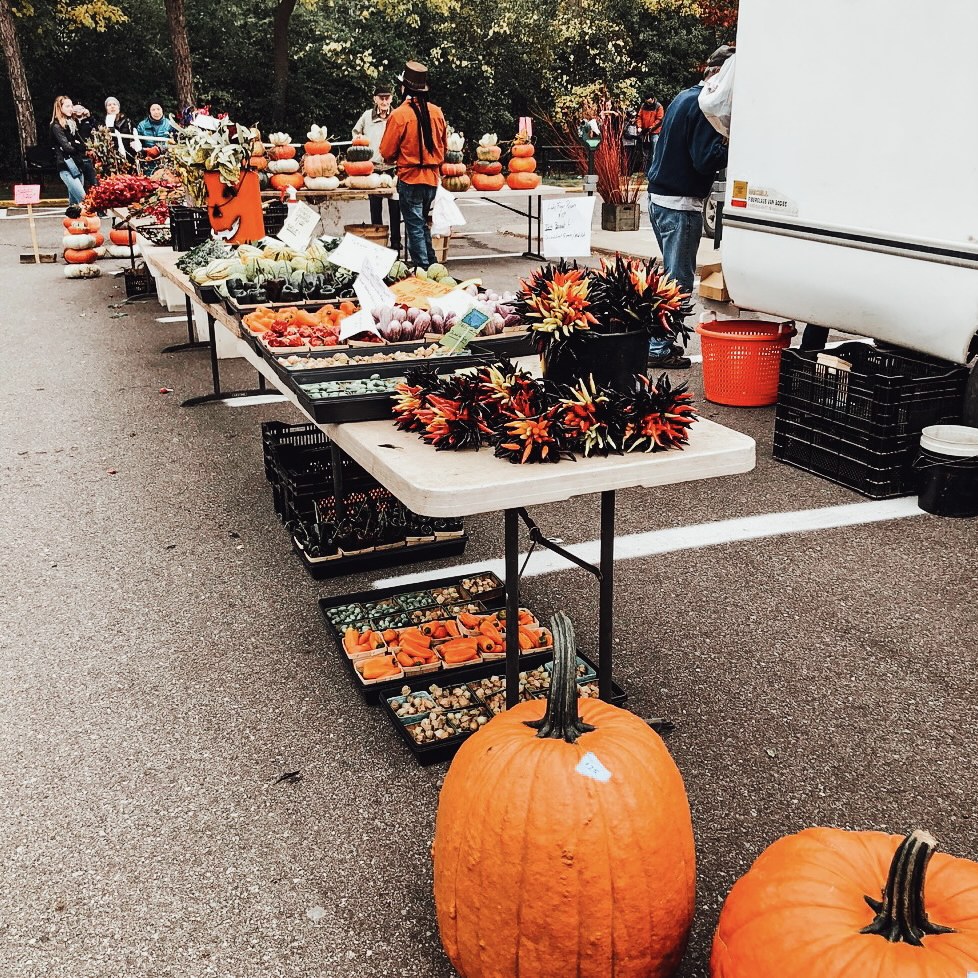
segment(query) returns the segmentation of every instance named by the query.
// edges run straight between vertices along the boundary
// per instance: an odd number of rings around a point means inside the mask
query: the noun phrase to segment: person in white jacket
[[[373,156],[373,161],[376,169],[388,169],[379,153],[379,146],[392,110],[393,91],[391,86],[379,83],[374,90],[372,107],[366,110],[353,126],[353,136],[365,136],[369,141]],[[395,197],[388,197],[388,206],[390,229],[390,247],[400,252],[401,245],[399,203]],[[383,223],[383,197],[372,194],[369,198],[371,224],[379,225]]]

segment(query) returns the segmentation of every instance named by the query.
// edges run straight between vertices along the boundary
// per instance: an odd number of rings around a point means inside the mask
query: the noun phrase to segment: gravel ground
[[[0,484],[3,488],[0,632],[0,866],[0,973],[6,978],[204,978],[451,976],[439,946],[433,913],[429,849],[442,767],[417,768],[377,709],[365,706],[327,642],[315,598],[369,588],[376,574],[316,583],[299,566],[273,510],[262,471],[259,422],[300,419],[287,405],[180,408],[180,399],[209,389],[207,352],[159,354],[185,334],[154,302],[122,306],[123,280],[65,281],[59,265],[19,266],[28,239],[25,221],[0,222],[2,381],[0,389]],[[687,782],[699,855],[698,913],[681,978],[705,977],[710,937],[728,887],[774,838],[814,823],[889,831],[929,827],[951,853],[978,854],[975,636],[977,522],[921,517],[718,545],[623,563],[617,579],[617,680],[628,689],[633,710],[677,722],[667,742]],[[704,414],[758,439],[758,467],[748,475],[659,491],[621,493],[618,532],[626,533],[863,501],[848,491],[770,460],[773,410],[721,408],[699,400]],[[587,651],[596,648],[596,599],[589,578],[572,569],[526,582],[525,599],[542,614],[569,608]],[[570,543],[597,536],[596,499],[533,510],[541,525]],[[501,556],[501,520],[492,515],[470,519],[468,561]],[[501,287],[532,266],[516,261],[465,267]],[[254,376],[238,361],[223,367],[227,385],[251,386]],[[57,248],[60,223],[41,224],[42,247]],[[279,774],[299,770],[300,782],[275,784]]]

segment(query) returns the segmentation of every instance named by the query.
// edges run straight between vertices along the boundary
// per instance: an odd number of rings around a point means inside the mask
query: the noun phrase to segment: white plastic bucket
[[[944,424],[930,426],[923,429],[920,440],[920,447],[928,451],[942,455],[968,458],[978,456],[978,427],[959,425]]]

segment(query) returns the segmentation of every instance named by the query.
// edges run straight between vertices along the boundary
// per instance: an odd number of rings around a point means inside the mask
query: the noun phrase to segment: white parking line
[[[178,316],[158,317],[155,321],[159,323],[186,322],[186,315],[182,315]]]
[[[615,550],[616,561],[743,541],[927,515],[917,505],[916,496],[890,500],[874,501],[791,512],[766,514],[621,536],[616,539]],[[462,576],[488,569],[503,577],[505,572],[504,561],[497,559],[441,568],[433,571],[380,579],[373,583],[376,588],[404,585],[445,577]],[[568,569],[571,565],[562,557],[549,551],[537,549],[529,559],[524,576],[535,577]],[[597,564],[599,559],[599,541],[593,540],[565,548],[586,561]],[[520,563],[521,568],[527,553],[521,553]]]

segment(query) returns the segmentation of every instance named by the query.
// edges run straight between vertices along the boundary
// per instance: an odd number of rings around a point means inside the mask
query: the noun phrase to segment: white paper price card
[[[594,753],[589,752],[581,758],[575,770],[581,775],[602,783],[609,781],[612,776],[611,772],[604,766]]]
[[[339,339],[343,340],[364,332],[371,332],[379,336],[379,330],[371,314],[365,310],[361,310],[341,320],[340,324]]]
[[[378,272],[372,255],[367,255],[363,261],[360,273],[354,283],[353,287],[361,306],[362,310],[369,312],[382,306],[393,306],[397,301],[396,297],[383,281],[383,275]]]
[[[544,257],[548,259],[564,257],[585,257],[591,255],[591,227],[595,197],[590,197],[549,199],[541,201],[542,247]]]
[[[319,212],[300,201],[289,206],[289,213],[282,228],[277,235],[277,239],[297,252],[305,251],[320,220]]]
[[[357,273],[361,272],[364,260],[370,255],[375,268],[382,276],[387,274],[397,257],[397,252],[393,249],[380,246],[361,237],[346,233],[338,246],[329,256],[329,260],[334,264],[341,266]]]

